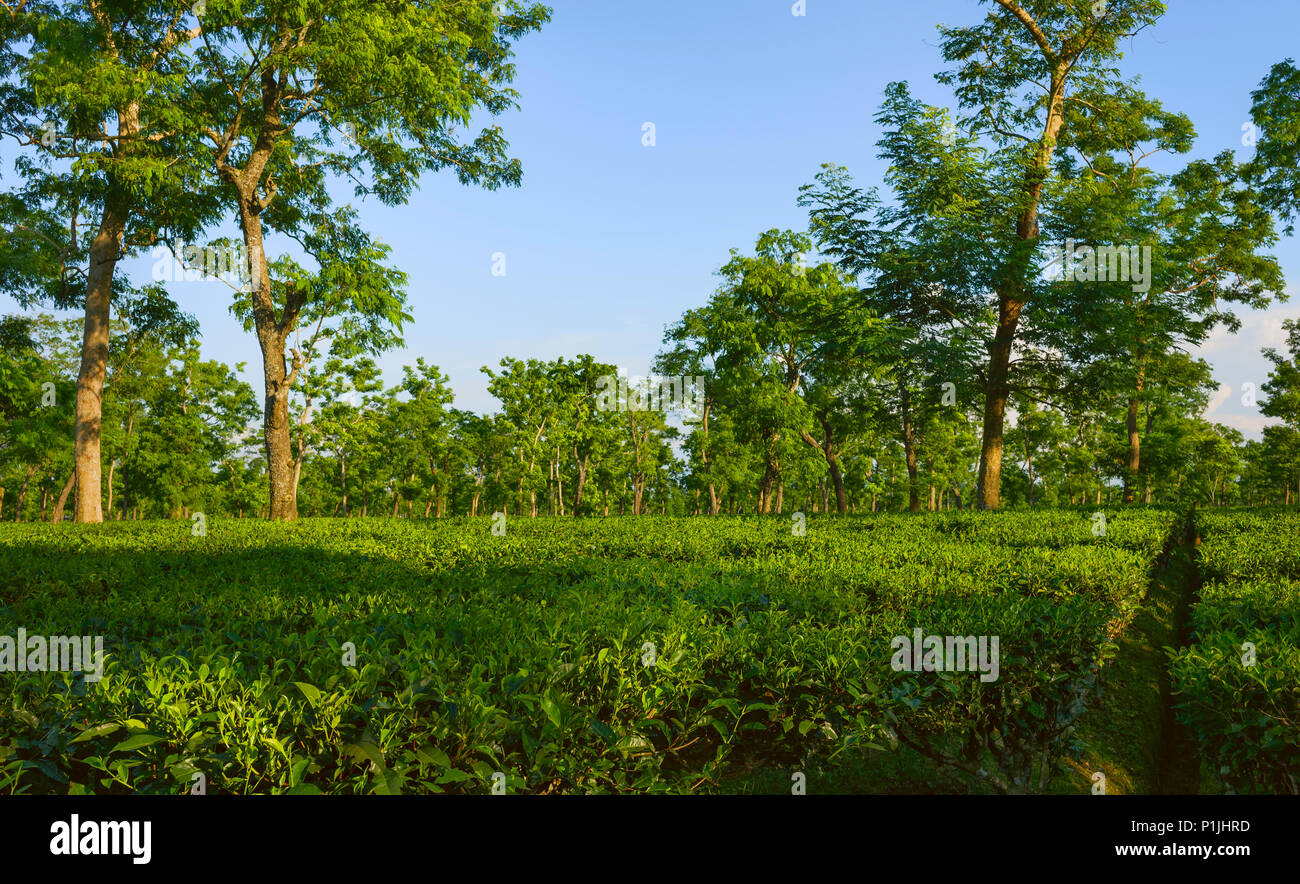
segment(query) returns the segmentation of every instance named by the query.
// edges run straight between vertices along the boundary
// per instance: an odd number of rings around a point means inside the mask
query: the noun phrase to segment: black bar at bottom
[[[754,868],[770,873],[785,865],[812,873],[850,866],[873,870],[893,866],[921,871],[980,862],[986,868],[1044,868],[1041,863],[1169,864],[1171,870],[1206,862],[1226,872],[1239,863],[1288,861],[1295,853],[1292,834],[1300,800],[1286,797],[1137,797],[1047,796],[1042,797],[796,796],[735,798],[647,797],[239,797],[210,795],[183,797],[83,797],[19,796],[0,799],[0,839],[7,861],[49,867],[163,869],[321,872],[334,876],[352,868],[375,872],[388,863],[422,863],[448,874],[465,863],[486,863],[484,873],[552,868],[565,875],[584,869],[639,877],[657,867],[665,877],[687,872],[695,856],[720,869]]]

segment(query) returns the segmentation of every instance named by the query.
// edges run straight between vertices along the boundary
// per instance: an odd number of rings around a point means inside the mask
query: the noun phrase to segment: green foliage
[[[1198,555],[1206,583],[1192,612],[1193,644],[1172,655],[1171,668],[1179,718],[1192,729],[1206,766],[1218,781],[1235,792],[1300,794],[1297,761],[1300,756],[1300,518],[1294,512],[1213,512],[1197,517],[1204,536]]]
[[[1252,93],[1252,118],[1259,131],[1256,154],[1250,165],[1250,176],[1267,204],[1285,221],[1287,234],[1294,233],[1294,221],[1300,209],[1300,148],[1300,71],[1291,58],[1274,65],[1257,90]]]
[[[1111,515],[1106,538],[1094,538],[1088,513],[1063,511],[1047,514],[961,514],[812,520],[806,536],[793,536],[785,519],[511,520],[505,537],[492,536],[487,519],[430,522],[310,521],[296,527],[211,520],[205,538],[176,523],[116,523],[97,528],[0,526],[0,634],[104,635],[105,677],[93,685],[69,673],[7,673],[0,685],[0,787],[7,792],[178,792],[200,771],[214,793],[486,793],[501,771],[511,792],[683,792],[720,789],[748,766],[797,767],[843,754],[886,751],[899,740],[925,746],[1004,791],[1032,791],[1043,761],[1050,767],[1145,591],[1147,574],[1176,518],[1156,510]],[[915,628],[936,634],[1001,636],[1000,679],[984,684],[976,672],[894,672],[890,640]]]

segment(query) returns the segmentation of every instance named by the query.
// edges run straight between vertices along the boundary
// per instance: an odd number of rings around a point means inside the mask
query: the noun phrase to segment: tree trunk
[[[589,455],[580,459],[577,445],[575,443],[574,450],[574,460],[578,475],[573,511],[575,516],[580,514],[587,477]]]
[[[560,467],[560,454],[557,448],[554,471],[556,480],[557,493],[558,515],[562,517],[565,513],[563,495],[563,482]]]
[[[340,465],[341,487],[342,494],[340,510],[342,517],[346,518],[349,517],[348,502],[348,491],[346,461],[346,454],[341,452],[339,457]]]
[[[55,523],[62,523],[66,504],[76,479],[76,470],[74,465],[59,497],[53,513],[50,520]]]
[[[1141,441],[1138,429],[1138,416],[1140,405],[1139,401],[1135,395],[1129,399],[1126,421],[1126,426],[1128,437],[1128,450],[1127,467],[1124,478],[1123,503],[1132,505],[1136,500],[1140,469],[1140,451]],[[1141,388],[1141,380],[1139,380],[1139,391]]]
[[[246,176],[236,184],[240,202],[240,220],[250,264],[256,333],[263,358],[264,380],[264,437],[269,485],[269,520],[293,521],[298,518],[292,459],[290,424],[288,412],[289,394],[296,377],[298,357],[292,371],[286,370],[286,343],[288,335],[295,326],[301,303],[292,286],[287,294],[283,317],[276,319],[260,215],[261,203],[256,194],[257,176]]]
[[[275,187],[269,180],[263,196],[262,176],[273,154],[276,140],[286,129],[278,110],[281,85],[272,72],[263,72],[260,85],[263,109],[259,133],[242,167],[229,166],[220,156],[216,159],[218,175],[234,190],[238,216],[249,262],[252,311],[256,334],[263,359],[264,381],[264,435],[269,487],[268,518],[279,521],[295,521],[298,517],[292,466],[293,459],[288,411],[289,394],[301,365],[301,357],[294,351],[292,371],[286,367],[286,341],[295,328],[304,302],[304,294],[293,284],[286,285],[281,313],[277,316],[265,250],[262,213],[275,196]]]
[[[76,390],[74,440],[75,471],[76,475],[75,521],[82,523],[98,523],[103,521],[101,490],[101,444],[102,400],[109,350],[112,286],[116,265],[121,255],[122,242],[129,215],[129,199],[114,182],[110,182],[110,190],[104,206],[99,227],[89,249],[82,353]],[[119,132],[131,132],[137,127],[129,110],[119,125]]]
[[[848,502],[842,473],[837,460],[833,458],[828,462],[828,466],[834,488],[836,500],[836,508],[838,513],[843,514],[848,513]]]
[[[1019,317],[1024,305],[1022,301],[1003,297],[999,307],[999,322],[990,350],[990,360],[987,378],[985,411],[978,479],[977,499],[980,509],[995,510],[1000,507],[1000,484],[1005,416],[1009,392],[1009,365]]]
[[[1056,144],[1064,121],[1063,112],[1065,81],[1073,64],[1073,59],[1051,58],[1051,75],[1047,90],[1047,111],[1043,130],[1035,147],[1034,155],[1025,168],[1023,208],[1016,224],[1017,248],[1003,268],[1003,276],[998,285],[998,325],[989,349],[990,356],[986,378],[986,398],[976,496],[979,509],[994,510],[999,508],[1004,423],[1009,390],[1011,356],[1016,338],[1017,325],[1026,301],[1025,281],[1031,269],[1033,250],[1039,235],[1039,206]]]
[[[900,381],[899,386],[901,406],[903,437],[907,470],[909,481],[909,489],[908,493],[909,501],[908,508],[910,512],[920,512],[920,506],[917,457],[915,447],[915,436],[910,409],[910,392],[904,383]]]
[[[270,500],[269,520],[292,521],[298,519],[294,473],[291,467],[292,454],[288,411],[290,379],[284,369],[284,338],[272,332],[259,337],[264,358],[264,380],[266,387],[264,415],[264,436],[267,458]]]
[[[837,511],[842,514],[847,512],[847,502],[842,473],[838,464],[838,454],[835,448],[833,431],[831,427],[828,414],[821,414],[818,418],[823,430],[823,439],[820,443],[805,430],[801,430],[801,435],[805,442],[820,452],[826,461],[835,488],[837,505]]]
[[[770,431],[764,431],[763,438],[766,455],[765,471],[760,481],[758,492],[758,509],[760,514],[767,514],[771,507],[771,491],[776,479],[777,474],[773,454],[773,449],[776,439],[775,434]]]
[[[712,401],[706,397],[702,414],[701,426],[703,437],[700,449],[702,461],[705,467],[705,472],[708,477],[708,487],[710,504],[709,515],[714,517],[720,513],[720,504],[711,470],[712,464],[708,449],[709,418]]]

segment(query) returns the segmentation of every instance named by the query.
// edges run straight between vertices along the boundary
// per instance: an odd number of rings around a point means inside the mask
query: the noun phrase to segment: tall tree
[[[272,520],[295,520],[288,400],[296,373],[286,358],[286,345],[310,294],[290,281],[278,303],[266,256],[266,231],[299,232],[324,211],[326,182],[332,173],[355,183],[358,195],[373,195],[388,205],[404,201],[423,172],[453,167],[462,183],[494,188],[520,183],[521,163],[505,156],[507,145],[498,126],[487,128],[471,141],[460,140],[455,129],[470,126],[477,111],[497,115],[516,105],[511,43],[549,20],[550,9],[513,0],[378,4],[369,0],[268,0],[252,4],[226,0],[208,0],[204,17],[204,45],[195,52],[197,97],[186,112],[204,122],[215,174],[223,182],[241,228],[252,268],[251,313],[264,364],[266,446]]]
[[[22,3],[8,9],[3,35],[6,78],[0,89],[0,126],[31,152],[20,157],[18,167],[26,182],[25,198],[63,220],[61,237],[28,225],[65,265],[78,258],[84,260],[84,332],[76,398],[75,443],[77,522],[102,522],[101,445],[103,390],[108,361],[116,266],[129,251],[157,243],[163,230],[188,239],[197,233],[215,209],[196,166],[190,122],[181,111],[181,95],[187,84],[182,50],[200,34],[187,5],[173,1],[84,0],[70,4]],[[68,274],[57,277],[67,286]]]
[[[995,295],[996,319],[985,375],[985,407],[978,486],[980,508],[995,509],[999,506],[1004,423],[1010,388],[1012,357],[1022,316],[1038,289],[1034,281],[1040,207],[1050,176],[1054,154],[1069,125],[1084,125],[1086,118],[1069,115],[1067,105],[1078,99],[1117,91],[1121,83],[1113,64],[1121,56],[1120,43],[1155,23],[1166,7],[1158,0],[1113,0],[1100,4],[1087,0],[994,0],[995,6],[979,25],[941,29],[943,57],[957,66],[937,78],[954,87],[959,106],[968,112],[961,122],[971,133],[988,136],[999,147],[992,159],[997,171],[999,198],[995,207],[1010,224],[1006,229],[994,219],[986,235],[996,241],[997,260],[989,281]]]

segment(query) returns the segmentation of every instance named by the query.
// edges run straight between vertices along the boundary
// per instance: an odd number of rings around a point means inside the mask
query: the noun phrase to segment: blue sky
[[[460,407],[495,410],[479,368],[505,356],[551,358],[587,353],[642,375],[660,344],[665,326],[708,299],[730,248],[751,249],[759,232],[774,227],[806,228],[806,214],[795,205],[797,191],[826,161],[846,165],[863,184],[878,184],[884,170],[875,155],[879,130],[872,120],[887,82],[907,79],[918,97],[931,104],[950,105],[950,96],[932,77],[942,66],[935,25],[975,22],[984,13],[974,0],[806,0],[806,16],[792,16],[792,0],[710,0],[701,4],[643,0],[552,0],[554,21],[517,47],[521,109],[499,119],[526,171],[521,189],[488,192],[462,186],[449,174],[430,176],[406,207],[358,203],[363,223],[394,248],[393,260],[408,276],[414,323],[406,329],[407,347],[383,358],[390,383],[420,355],[450,374]],[[1189,113],[1198,131],[1195,158],[1234,148],[1245,158],[1241,127],[1249,118],[1249,95],[1275,61],[1299,55],[1300,5],[1293,0],[1258,0],[1232,5],[1206,0],[1175,0],[1160,26],[1131,40],[1122,67],[1168,108]],[[1221,383],[1232,387],[1211,415],[1254,436],[1264,422],[1256,410],[1240,404],[1240,385],[1267,378],[1260,347],[1281,344],[1281,318],[1300,316],[1299,302],[1246,316],[1241,335],[1217,335],[1204,350]],[[246,378],[260,393],[260,355],[255,342],[229,315],[229,291],[214,283],[183,283],[171,287],[183,307],[201,320],[206,357],[247,364]],[[1275,249],[1289,280],[1300,279],[1300,244],[1291,238]],[[149,278],[152,261],[138,260],[126,265],[141,280]],[[655,123],[657,146],[642,146],[642,125]],[[491,274],[496,252],[506,256],[506,277]],[[17,309],[0,297],[0,313]]]

